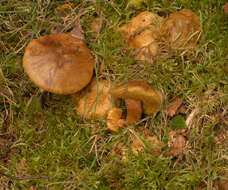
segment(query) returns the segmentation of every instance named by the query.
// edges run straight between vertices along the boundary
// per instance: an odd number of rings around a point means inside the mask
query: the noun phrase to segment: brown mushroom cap
[[[176,12],[172,14],[165,20],[163,25],[162,26],[161,32],[165,38],[165,39],[169,41],[173,47],[178,48],[183,48],[190,47],[194,46],[199,38],[200,32],[200,24],[198,16],[193,12],[192,11],[187,9],[183,9],[182,11]]]
[[[141,32],[148,27],[155,26],[162,22],[161,21],[162,18],[158,16],[158,15],[151,12],[145,11],[139,14],[131,19],[130,23],[122,25],[120,28],[120,31],[122,31],[124,35],[123,37],[125,38],[125,39],[135,35]]]
[[[31,41],[26,48],[25,53],[23,59],[23,64],[25,71],[33,82],[38,86],[43,89],[50,92],[60,94],[71,94],[76,92],[80,90],[86,86],[90,81],[93,73],[94,65],[93,59],[88,48],[86,46],[82,41],[68,34],[60,33],[62,34],[53,34],[41,37],[37,39]]]
[[[134,53],[136,59],[138,60],[145,61],[145,60],[149,61],[153,61],[158,54],[159,50],[159,43],[160,30],[163,22],[163,18],[151,12],[145,11],[132,18],[130,22],[120,27],[120,30],[123,34],[123,38],[125,39],[126,43],[128,49],[133,49],[133,55]]]
[[[112,101],[110,93],[109,95],[110,83],[106,81],[99,81],[98,83],[94,80],[90,85],[87,93],[84,93],[83,97],[78,101],[77,110],[77,114],[78,112],[79,116],[84,117],[87,119],[103,119],[108,113],[108,112],[112,107]]]
[[[145,114],[151,114],[155,113],[161,109],[162,103],[162,99],[160,95],[155,91],[146,83],[142,81],[131,81],[126,84],[122,84],[115,87],[111,89],[110,93],[114,98],[129,99],[133,99],[142,101],[143,106],[143,110]]]
[[[129,40],[127,45],[129,49],[134,48],[135,52],[134,50],[135,58],[138,60],[151,60],[158,55],[159,49],[159,45],[157,40],[156,40],[158,33],[154,27],[154,29],[150,28],[152,29],[146,29],[139,34],[134,37],[134,38]]]

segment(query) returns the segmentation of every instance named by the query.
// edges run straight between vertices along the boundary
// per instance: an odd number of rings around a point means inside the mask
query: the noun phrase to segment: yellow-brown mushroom
[[[23,64],[25,72],[26,72],[31,80],[39,87],[45,90],[53,93],[62,94],[72,94],[79,91],[87,85],[90,81],[93,74],[94,62],[89,50],[83,42],[69,34],[59,33],[61,34],[53,34],[41,37],[37,39],[32,40],[28,45],[25,50],[23,58]]]
[[[163,18],[159,16],[156,14],[146,11],[141,13],[135,17],[133,17],[129,24],[126,24],[120,27],[120,31],[122,31],[124,39],[126,40],[126,43],[127,49],[133,49],[133,53],[135,57],[135,59],[143,61],[147,60],[148,61],[153,61],[158,54],[159,52],[159,40],[160,30],[163,19]]]
[[[131,21],[127,24],[125,24],[120,27],[120,31],[123,32],[123,36],[126,40],[127,39],[138,34],[144,30],[148,27],[152,27],[157,25],[160,24],[161,16],[160,18],[157,14],[151,13],[153,12],[144,11],[139,14],[131,19]]]
[[[113,98],[130,99],[137,100],[142,102],[143,110],[144,113],[147,114],[153,114],[160,110],[162,106],[162,98],[160,94],[151,88],[148,84],[143,81],[130,81],[130,82],[119,85],[113,88],[112,88],[110,92]]]
[[[163,40],[169,42],[171,47],[171,48],[183,51],[188,51],[186,50],[190,49],[195,46],[199,38],[200,34],[200,24],[199,17],[192,11],[188,9],[184,9],[182,10],[174,13],[169,16],[164,22],[161,29],[161,35],[163,36]]]
[[[77,107],[76,107],[78,115],[87,119],[104,119],[106,115],[107,117],[108,112],[112,107],[112,101],[111,96],[109,93],[110,87],[110,83],[106,81],[102,80],[98,81],[98,83],[95,79],[90,85],[88,89],[88,92],[84,92],[84,95],[79,99]]]

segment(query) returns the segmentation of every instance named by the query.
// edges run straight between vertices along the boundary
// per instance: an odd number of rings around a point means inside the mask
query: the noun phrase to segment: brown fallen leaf
[[[187,108],[183,105],[182,104],[178,110],[178,112],[182,114],[186,114],[187,110]]]
[[[76,7],[76,4],[71,3],[68,3],[64,4],[56,8],[56,12],[58,16],[62,17],[66,16],[72,12],[72,8]]]
[[[172,117],[178,113],[179,112],[177,112],[179,107],[182,105],[182,101],[180,97],[176,96],[178,97],[173,98],[170,102],[171,106],[168,107],[168,114],[171,118]]]
[[[93,34],[97,34],[100,33],[103,27],[104,23],[104,19],[101,17],[97,17],[99,18],[95,18],[93,22],[91,23],[89,29],[90,27],[90,32],[95,33]]]
[[[224,6],[224,12],[228,17],[228,1]]]
[[[178,135],[172,139],[172,143],[170,151],[165,154],[168,156],[178,156],[182,154],[186,145],[186,141],[185,137],[181,135]]]
[[[21,171],[23,170],[23,171],[27,168],[29,168],[29,164],[28,166],[26,159],[24,157],[20,160],[22,161],[17,162],[16,166],[17,164],[17,169]]]
[[[155,156],[159,156],[161,153],[162,144],[154,134],[153,136],[150,132],[150,134],[145,135],[144,139],[146,144],[150,147],[147,147],[151,150],[152,154],[157,155]],[[145,145],[143,141],[138,137],[134,135],[131,135],[132,140],[131,144],[132,148],[132,152],[137,156],[139,153],[144,151]]]
[[[78,18],[76,22],[76,23],[75,27],[71,30],[70,34],[75,37],[81,40],[84,40],[85,39],[84,34],[84,32],[80,23],[80,18]]]

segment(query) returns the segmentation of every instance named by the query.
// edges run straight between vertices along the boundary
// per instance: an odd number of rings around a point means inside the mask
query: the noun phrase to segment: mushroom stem
[[[127,122],[132,123],[139,121],[141,117],[142,113],[142,108],[141,101],[139,100],[129,99],[125,99],[125,103],[127,111],[127,115],[126,120]]]

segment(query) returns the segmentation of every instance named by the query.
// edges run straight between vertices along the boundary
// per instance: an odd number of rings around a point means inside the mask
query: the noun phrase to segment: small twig
[[[0,175],[4,176],[13,180],[25,180],[40,179],[50,179],[50,177],[46,176],[33,176],[21,177],[17,177],[6,174],[5,173],[0,171]]]

